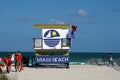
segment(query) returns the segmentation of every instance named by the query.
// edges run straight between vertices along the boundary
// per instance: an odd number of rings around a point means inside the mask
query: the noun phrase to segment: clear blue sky
[[[66,23],[71,25],[74,24],[78,26],[77,32],[75,32],[75,39],[72,40],[72,45],[71,52],[120,52],[120,0],[0,0],[0,51],[15,51],[19,50],[24,51],[34,51],[33,48],[33,38],[37,37],[41,37],[41,34],[40,29],[36,29],[33,27],[35,23],[36,24],[55,23],[61,24]]]

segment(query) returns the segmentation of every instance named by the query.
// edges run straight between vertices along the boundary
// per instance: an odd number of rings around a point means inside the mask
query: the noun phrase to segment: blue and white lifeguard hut
[[[42,38],[33,38],[34,44],[35,55],[34,64],[40,64],[38,65],[43,64],[47,65],[50,64],[56,64],[65,65],[67,69],[68,67],[69,69],[69,63],[70,59],[69,54],[71,46],[71,38],[68,37],[69,31],[70,26],[67,24],[35,24],[34,27],[37,28],[41,28],[42,30]]]

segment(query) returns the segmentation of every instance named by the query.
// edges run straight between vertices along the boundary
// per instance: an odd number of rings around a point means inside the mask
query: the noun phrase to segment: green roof
[[[67,24],[35,24],[34,27],[37,28],[59,28],[57,29],[62,28],[69,28],[71,27]]]

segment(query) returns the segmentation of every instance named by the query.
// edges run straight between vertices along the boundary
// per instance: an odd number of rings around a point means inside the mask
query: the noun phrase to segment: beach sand
[[[48,68],[50,67],[46,68],[36,67],[37,68],[31,67],[24,67],[24,71],[18,72],[14,72],[14,67],[12,67],[12,72],[9,74],[5,74],[13,80],[15,79],[16,80],[120,80],[120,71],[115,70],[114,68],[105,66],[89,65],[70,65],[70,69],[62,68]]]

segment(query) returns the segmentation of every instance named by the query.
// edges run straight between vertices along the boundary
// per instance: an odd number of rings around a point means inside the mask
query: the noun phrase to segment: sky
[[[72,43],[71,52],[120,52],[120,0],[0,0],[0,51],[18,51],[16,50],[25,51],[34,51],[33,46],[33,38],[37,38],[41,37],[41,29],[35,29],[34,26],[36,24],[49,24],[47,23],[54,24],[64,24],[75,25],[77,26],[77,30],[75,33],[75,37],[76,38],[72,39]]]

